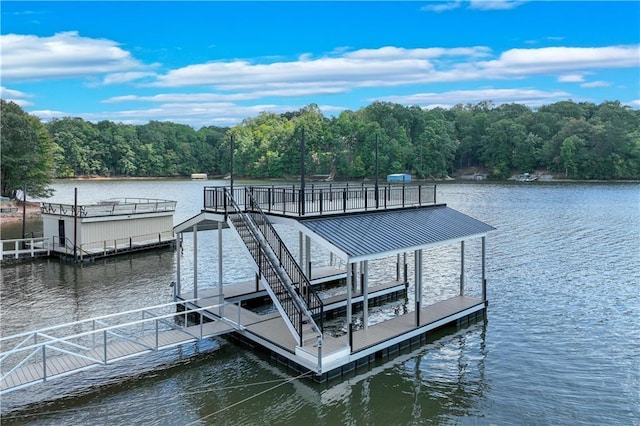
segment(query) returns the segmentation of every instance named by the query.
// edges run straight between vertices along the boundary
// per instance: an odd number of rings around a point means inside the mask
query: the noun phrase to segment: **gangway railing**
[[[219,335],[236,330],[243,330],[239,308],[237,321],[211,313],[229,303],[199,307],[195,304],[204,299],[192,299],[174,302],[53,326],[0,338],[0,394],[97,366],[143,354]],[[195,314],[200,320],[193,325],[189,320]],[[184,310],[176,313],[177,305],[182,305]],[[165,313],[157,310],[174,310]]]

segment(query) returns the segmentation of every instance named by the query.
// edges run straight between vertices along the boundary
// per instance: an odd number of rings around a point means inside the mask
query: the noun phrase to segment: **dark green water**
[[[443,184],[438,186],[438,200],[498,228],[487,240],[488,320],[460,329],[434,334],[428,344],[328,384],[313,384],[256,354],[221,339],[101,367],[2,396],[2,424],[108,425],[141,424],[174,425],[190,424],[395,425],[424,424],[599,424],[640,425],[640,189],[637,184],[534,184]],[[169,301],[172,294],[168,284],[175,279],[175,252],[167,250],[76,266],[49,260],[3,265],[0,293],[2,335]],[[73,200],[73,187],[77,185],[81,202],[123,196],[178,199],[176,224],[200,211],[203,182],[184,181],[126,182],[81,182],[56,184],[58,202]],[[434,301],[456,293],[458,246],[425,252],[426,277],[432,278],[425,296]],[[199,282],[214,284],[217,276],[215,261],[199,261]],[[231,252],[224,272],[245,279],[251,276]],[[199,238],[202,256],[215,249],[215,234]],[[382,317],[399,308],[397,302],[375,312]],[[185,241],[184,271],[189,268],[190,239]],[[479,285],[469,284],[469,292],[479,292]]]

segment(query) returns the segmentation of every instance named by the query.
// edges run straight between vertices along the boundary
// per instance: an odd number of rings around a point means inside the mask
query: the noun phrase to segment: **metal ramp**
[[[210,313],[220,309],[222,305],[193,307],[197,299],[159,305],[41,329],[0,338],[0,395],[15,390],[101,365],[105,365],[128,358],[244,329],[239,323]],[[200,318],[197,324],[189,323],[189,318],[196,315]],[[183,312],[176,312],[178,304],[187,307]]]

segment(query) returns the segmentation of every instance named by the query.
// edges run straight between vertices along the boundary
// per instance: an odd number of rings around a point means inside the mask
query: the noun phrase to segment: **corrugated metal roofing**
[[[483,235],[496,228],[446,206],[436,206],[411,209],[375,212],[342,216],[312,218],[300,220],[302,224],[351,257],[369,256],[425,246],[470,237]]]

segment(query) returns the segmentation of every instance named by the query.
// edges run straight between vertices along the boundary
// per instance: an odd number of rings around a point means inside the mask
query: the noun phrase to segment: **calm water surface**
[[[425,346],[379,362],[373,367],[325,385],[298,378],[261,356],[221,339],[137,358],[8,394],[1,399],[2,424],[103,425],[138,424],[167,425],[198,424],[319,424],[323,425],[496,424],[601,424],[640,425],[640,187],[636,184],[530,184],[439,184],[438,200],[498,228],[487,240],[488,320],[459,330],[450,330],[433,335]],[[3,265],[0,291],[1,335],[171,301],[170,282],[175,279],[175,252],[167,250],[72,266],[49,260]],[[57,182],[54,201],[70,203],[77,186],[80,204],[122,196],[177,199],[176,224],[200,212],[204,182],[174,181]],[[459,246],[425,251],[425,277],[428,281],[425,297],[432,302],[456,294]],[[225,234],[225,275],[239,280],[251,278],[251,273],[234,259],[241,252],[229,234]],[[467,249],[469,293],[479,294],[477,243]],[[377,308],[372,317],[382,319],[412,308],[411,294],[407,303],[400,301]],[[216,261],[199,261],[199,285],[216,285]],[[216,253],[215,233],[203,233],[198,246],[204,260]],[[191,241],[185,239],[183,278],[188,288]],[[3,238],[16,230],[3,226]]]

